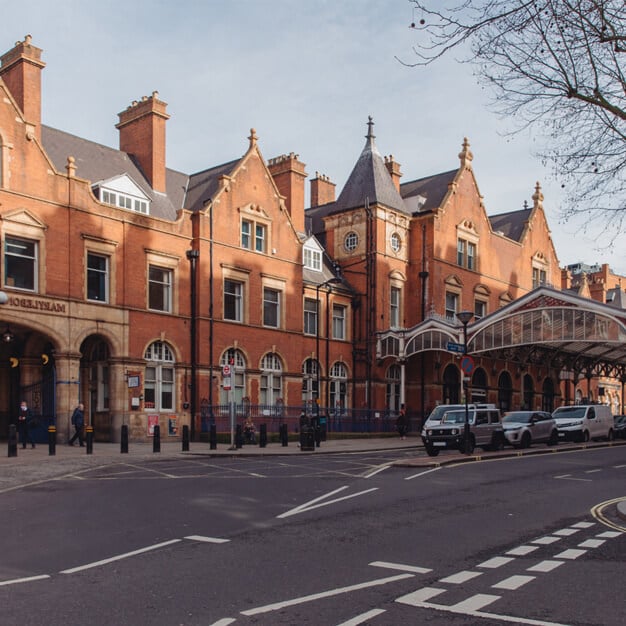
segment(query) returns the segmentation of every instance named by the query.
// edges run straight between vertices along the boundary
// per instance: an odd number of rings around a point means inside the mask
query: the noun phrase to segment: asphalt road
[[[589,626],[621,626],[626,619],[623,585],[626,538],[612,504],[601,504],[625,496],[626,448],[616,447],[430,468],[401,467],[390,464],[405,452],[280,457],[143,459],[82,469],[59,478],[0,493],[4,533],[0,539],[0,599],[3,624],[66,626],[123,624],[180,626],[241,624],[390,625],[404,624],[465,625],[517,624]]]

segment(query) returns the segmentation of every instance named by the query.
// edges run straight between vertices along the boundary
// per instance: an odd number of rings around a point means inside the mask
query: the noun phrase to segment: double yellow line
[[[626,500],[626,496],[606,501],[596,505],[590,510],[593,517],[603,524],[609,527],[622,532],[626,532],[626,527],[617,524],[607,519],[603,511],[609,506],[616,504],[619,502]]]

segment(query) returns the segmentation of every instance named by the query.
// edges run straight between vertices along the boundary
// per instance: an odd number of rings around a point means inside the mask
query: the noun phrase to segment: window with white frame
[[[243,283],[235,280],[225,279],[224,282],[224,319],[227,320],[241,322],[243,321],[243,301],[244,287]]]
[[[401,289],[395,286],[391,286],[390,291],[390,328],[399,328],[401,325],[400,311],[401,301]]]
[[[275,405],[279,399],[282,399],[282,366],[280,358],[274,353],[268,353],[263,358],[261,364],[260,391],[260,400],[262,405],[271,406]]]
[[[158,341],[151,344],[147,349],[144,356],[147,362],[145,371],[144,390],[144,409],[164,412],[173,411],[175,404],[175,373],[174,364],[175,360],[171,349],[166,343]]]
[[[547,280],[547,274],[546,270],[538,267],[532,267],[532,285],[533,289],[546,284]]]
[[[349,252],[353,252],[357,248],[359,241],[358,236],[356,232],[352,231],[345,236],[344,240],[344,244],[345,250]]]
[[[133,197],[122,193],[104,189],[101,190],[101,198],[104,203],[141,213],[148,214],[149,210],[148,202],[142,199],[134,198]]]
[[[302,400],[305,406],[307,406],[311,409],[319,395],[318,382],[318,369],[319,365],[317,359],[309,358],[304,362],[302,370]]]
[[[446,291],[445,298],[445,316],[447,320],[451,321],[456,322],[456,314],[459,310],[459,294],[448,291]]]
[[[87,255],[87,299],[93,301],[108,302],[109,290],[109,256],[88,252]]]
[[[487,303],[484,301],[476,299],[474,303],[474,316],[476,320],[483,318],[487,313]]]
[[[330,371],[329,392],[329,409],[337,414],[343,413],[347,405],[348,372],[346,366],[341,362],[333,364]]]
[[[173,273],[171,269],[160,267],[153,265],[149,265],[148,288],[148,308],[155,311],[168,312],[172,312],[172,277]]]
[[[243,219],[241,223],[241,247],[249,250],[253,250],[257,252],[264,253],[267,251],[267,225],[265,224],[246,219]]]
[[[397,253],[401,250],[402,242],[400,236],[397,232],[393,232],[390,238],[390,246],[393,252]]]
[[[308,335],[317,335],[318,331],[318,302],[314,299],[305,298],[304,305],[304,333]]]
[[[264,326],[276,328],[280,327],[280,308],[281,292],[277,290],[265,287],[263,289],[263,322]]]
[[[346,339],[346,307],[338,304],[333,304],[332,311],[332,338],[342,340]]]
[[[397,364],[391,364],[387,371],[386,382],[386,405],[389,411],[394,412],[400,410],[400,389],[401,375],[400,366]]]
[[[244,354],[239,349],[229,349],[224,352],[220,360],[220,366],[230,365],[231,371],[231,385],[233,396],[233,401],[237,404],[242,404],[245,396],[246,398],[246,362]],[[227,404],[229,401],[229,390],[224,390],[221,386],[220,397],[221,404]]]
[[[320,271],[322,267],[322,254],[320,250],[315,249],[308,247],[303,247],[303,263],[304,267],[317,271]]]
[[[458,237],[457,244],[457,265],[472,270],[476,270],[476,256],[477,248],[476,243]]]
[[[7,235],[5,238],[4,253],[4,285],[12,287],[32,291],[36,291],[38,287],[38,242],[35,241]]]

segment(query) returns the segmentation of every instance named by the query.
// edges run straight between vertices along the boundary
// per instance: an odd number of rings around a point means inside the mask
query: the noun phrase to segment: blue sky
[[[189,173],[235,159],[245,153],[250,128],[255,127],[265,159],[291,152],[299,154],[311,178],[319,171],[336,183],[338,194],[364,146],[368,114],[374,118],[377,147],[384,156],[392,154],[401,165],[403,182],[456,168],[463,138],[468,136],[474,156],[474,169],[489,215],[517,209],[532,197],[536,180],[541,182],[545,197],[544,204],[561,266],[576,262],[609,262],[613,270],[626,275],[626,260],[617,252],[621,238],[611,251],[603,248],[595,233],[583,233],[580,224],[560,222],[559,211],[563,200],[560,185],[534,154],[542,138],[529,135],[506,136],[514,125],[487,110],[488,94],[476,84],[469,66],[456,63],[452,58],[426,68],[408,68],[397,61],[396,56],[410,62],[417,32],[408,28],[414,16],[409,0],[180,0],[176,2],[157,0],[67,0],[56,4],[45,0],[32,0],[3,7],[1,52],[8,50],[28,33],[44,52],[42,117],[45,124],[112,147],[118,147],[117,115],[133,101],[156,90],[168,105],[167,166]]]

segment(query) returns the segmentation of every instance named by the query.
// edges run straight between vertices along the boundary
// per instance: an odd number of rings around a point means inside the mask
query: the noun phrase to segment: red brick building
[[[561,275],[546,219],[540,185],[535,186],[532,206],[488,217],[473,168],[469,141],[464,140],[457,169],[400,184],[400,164],[378,153],[370,118],[364,148],[338,197],[331,179],[317,172],[310,184],[311,207],[305,210],[305,166],[294,153],[265,160],[253,129],[242,157],[189,175],[166,167],[167,106],[156,92],[133,103],[119,114],[119,149],[113,149],[41,124],[43,53],[26,37],[0,58],[0,234],[2,238],[2,286],[9,302],[0,307],[0,321],[6,329],[0,352],[0,432],[5,432],[23,396],[39,414],[54,420],[62,438],[69,434],[69,415],[79,401],[85,402],[88,418],[100,439],[117,440],[123,424],[135,439],[146,437],[151,423],[175,437],[186,423],[196,436],[211,418],[222,419],[231,400],[239,413],[252,413],[261,419],[297,418],[302,410],[331,418],[333,428],[354,417],[368,421],[393,417],[403,401],[417,417],[437,403],[461,397],[459,354],[423,342],[428,324],[443,323],[458,337],[457,312],[468,309],[479,320],[541,284],[557,284]],[[501,400],[500,383],[512,365],[504,362],[482,363],[475,389],[494,401]],[[420,348],[400,359],[382,355],[381,343],[422,342]],[[524,390],[512,377],[507,403],[523,405]],[[230,368],[231,391],[223,389],[223,366]],[[547,404],[541,392],[533,402]]]

